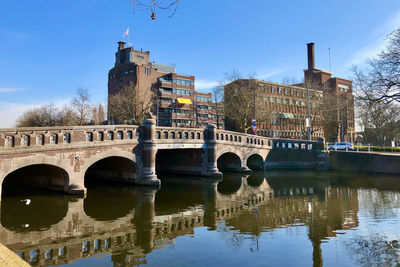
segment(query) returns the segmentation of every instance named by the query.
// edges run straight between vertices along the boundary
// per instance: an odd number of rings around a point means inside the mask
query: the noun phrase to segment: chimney
[[[309,43],[307,44],[308,52],[308,70],[314,70],[315,66],[314,48],[314,43]]]
[[[124,49],[125,47],[125,45],[126,43],[122,41],[119,41],[118,44],[118,51]]]

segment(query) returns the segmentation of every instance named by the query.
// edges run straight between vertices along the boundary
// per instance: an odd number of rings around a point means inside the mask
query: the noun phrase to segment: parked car
[[[340,143],[333,144],[328,146],[328,150],[354,150],[354,147],[352,143],[348,142],[338,142]]]

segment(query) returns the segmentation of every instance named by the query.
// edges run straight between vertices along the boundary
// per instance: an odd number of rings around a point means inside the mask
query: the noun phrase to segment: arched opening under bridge
[[[231,152],[228,152],[223,154],[218,158],[217,162],[217,166],[219,171],[236,171],[240,169],[241,167],[241,160],[239,156]]]
[[[247,166],[249,169],[256,170],[263,170],[264,168],[264,162],[263,158],[260,155],[256,154],[252,154],[247,160]]]
[[[91,165],[87,170],[85,174],[85,186],[87,186],[94,182],[101,180],[107,181],[111,181],[125,183],[134,183],[137,178],[138,174],[138,167],[134,161],[124,157],[116,156],[112,156],[100,160]]]

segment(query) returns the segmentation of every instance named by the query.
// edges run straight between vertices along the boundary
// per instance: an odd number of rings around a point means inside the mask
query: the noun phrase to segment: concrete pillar
[[[207,133],[206,137],[207,155],[207,176],[216,177],[222,177],[222,173],[218,171],[217,165],[216,148],[216,125],[212,124],[208,124],[206,129]]]
[[[156,186],[161,186],[161,181],[157,178],[155,166],[156,162],[156,155],[157,149],[156,151],[155,136],[155,119],[148,119],[143,122],[142,131],[143,131],[142,136],[142,163],[143,161],[142,170],[142,174],[137,181],[138,184]]]

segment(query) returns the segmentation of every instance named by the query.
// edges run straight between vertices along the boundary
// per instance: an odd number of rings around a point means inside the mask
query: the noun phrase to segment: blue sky
[[[51,102],[61,105],[68,104],[79,86],[87,88],[94,102],[106,102],[107,88],[107,73],[114,63],[114,55],[117,45],[127,27],[131,30],[130,41],[136,49],[150,50],[151,60],[165,64],[175,64],[178,72],[196,75],[196,88],[201,91],[207,91],[229,71],[235,68],[244,74],[255,73],[261,79],[279,82],[285,77],[295,77],[300,80],[307,65],[306,56],[306,42],[316,42],[316,67],[328,70],[328,48],[331,48],[331,69],[336,77],[351,78],[349,67],[353,64],[361,64],[367,58],[375,55],[384,45],[385,36],[400,25],[400,0],[377,1],[373,0],[279,1],[255,0],[181,0],[176,15],[169,19],[166,13],[158,14],[157,22],[151,21],[149,12],[137,10],[134,14],[128,0],[111,1],[107,0],[0,0],[0,118],[0,127],[12,127],[17,117],[27,109]]]

